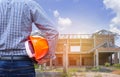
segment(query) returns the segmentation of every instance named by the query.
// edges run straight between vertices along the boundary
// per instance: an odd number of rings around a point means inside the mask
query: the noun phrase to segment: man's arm
[[[55,54],[56,44],[58,38],[58,34],[59,34],[56,28],[55,27],[55,26],[49,19],[43,10],[40,6],[40,5],[33,1],[32,3],[31,1],[31,6],[32,4],[31,9],[31,14],[32,20],[36,26],[43,34],[47,40],[48,42],[49,47],[49,51],[47,55],[46,54],[45,58],[49,58],[54,59],[55,58]]]

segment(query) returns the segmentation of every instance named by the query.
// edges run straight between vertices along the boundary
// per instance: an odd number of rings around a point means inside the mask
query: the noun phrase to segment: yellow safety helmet
[[[27,53],[30,58],[34,58],[37,62],[38,61],[44,57],[48,52],[49,47],[48,44],[47,40],[43,37],[41,36],[30,36],[28,41],[25,42],[25,45]]]

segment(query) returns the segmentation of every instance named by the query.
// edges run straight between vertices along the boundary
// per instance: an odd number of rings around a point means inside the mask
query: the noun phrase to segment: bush
[[[100,67],[93,67],[91,70],[96,72],[99,71],[100,71]]]
[[[105,65],[107,67],[111,66],[110,65],[110,63],[106,62]]]
[[[117,68],[120,68],[120,64],[114,64],[113,66]]]
[[[34,64],[35,69],[39,68],[39,65],[38,64]]]

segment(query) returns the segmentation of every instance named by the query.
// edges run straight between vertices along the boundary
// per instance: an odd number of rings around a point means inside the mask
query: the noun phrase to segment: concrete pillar
[[[116,51],[114,54],[114,63],[118,63],[118,53]]]
[[[96,66],[96,57],[95,52],[93,56],[94,58],[94,66]]]
[[[99,53],[97,49],[96,50],[96,67],[99,66]]]
[[[99,66],[99,54],[98,49],[95,49],[95,50],[94,54],[95,52],[94,59],[94,64],[95,66]],[[96,44],[96,35],[94,35],[94,47],[98,46]]]
[[[112,55],[110,55],[110,60],[111,66],[113,64],[112,57]]]
[[[63,71],[64,73],[68,73],[68,45],[66,43],[64,46],[65,48],[63,56]]]
[[[53,66],[52,59],[50,59],[50,68],[51,70]]]
[[[80,53],[80,66],[82,66],[82,55]]]
[[[119,65],[120,63],[120,52],[118,52],[119,54],[119,58],[118,56],[119,60]]]

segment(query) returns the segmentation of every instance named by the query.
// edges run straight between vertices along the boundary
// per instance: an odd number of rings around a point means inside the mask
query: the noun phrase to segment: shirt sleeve
[[[56,56],[55,55],[56,45],[58,37],[58,33],[59,34],[56,27],[55,26],[50,20],[47,16],[43,9],[41,8],[39,4],[34,1],[32,1],[31,3],[30,1],[30,6],[31,18],[34,23],[38,29],[42,32],[46,39],[47,39],[49,47],[49,51],[47,55],[46,54],[46,58],[50,58],[54,59]]]

